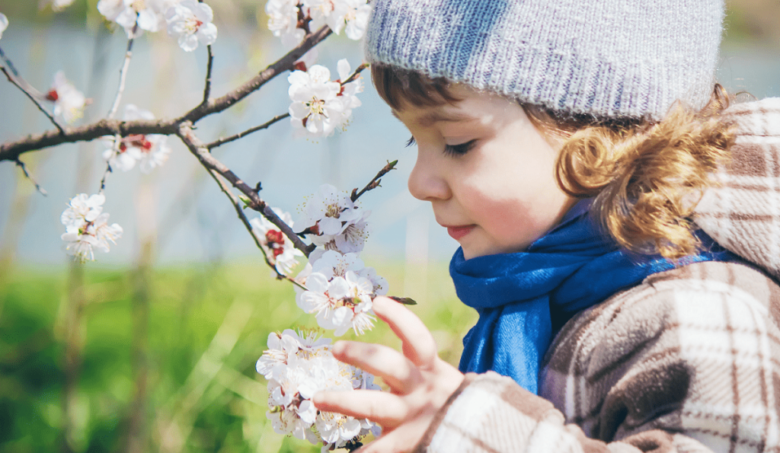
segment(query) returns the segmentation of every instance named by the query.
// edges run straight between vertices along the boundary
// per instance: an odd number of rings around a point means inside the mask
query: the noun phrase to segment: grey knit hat
[[[366,57],[369,62],[387,64],[421,72],[432,78],[439,77],[508,96],[525,103],[540,104],[559,111],[588,114],[598,117],[649,117],[656,120],[663,118],[674,102],[680,100],[697,109],[705,105],[712,91],[724,13],[723,0],[372,0],[373,9],[367,33]]]

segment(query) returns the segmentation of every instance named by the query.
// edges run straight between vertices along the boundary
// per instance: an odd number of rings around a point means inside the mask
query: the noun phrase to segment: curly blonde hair
[[[722,86],[716,84],[709,102],[703,109],[696,111],[682,104],[677,104],[661,122],[639,118],[599,119],[589,115],[561,113],[542,106],[521,104],[532,123],[546,136],[562,143],[556,166],[556,178],[561,189],[570,196],[580,198],[593,198],[591,213],[609,235],[624,249],[639,254],[659,254],[666,258],[674,260],[696,253],[700,246],[692,220],[694,208],[707,188],[714,184],[710,175],[725,163],[735,139],[734,123],[721,113],[729,106],[731,99]],[[381,97],[394,109],[401,110],[408,104],[421,107],[436,106],[459,101],[449,90],[450,84],[446,79],[431,79],[418,73],[386,65],[373,65],[371,69],[374,83]]]

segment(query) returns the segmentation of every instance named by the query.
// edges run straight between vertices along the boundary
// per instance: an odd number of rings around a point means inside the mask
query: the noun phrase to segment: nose
[[[446,200],[451,197],[451,190],[447,178],[446,166],[435,157],[435,153],[431,152],[426,152],[422,149],[418,148],[418,154],[416,162],[408,180],[408,188],[411,194],[416,198],[425,201]]]

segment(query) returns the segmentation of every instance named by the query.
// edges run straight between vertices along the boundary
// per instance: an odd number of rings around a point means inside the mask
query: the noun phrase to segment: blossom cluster
[[[300,235],[307,236],[316,247],[309,255],[309,262],[294,279],[297,305],[306,312],[314,315],[320,328],[333,331],[337,337],[352,328],[357,335],[373,327],[372,301],[375,296],[387,294],[388,284],[373,268],[365,267],[359,256],[368,235],[367,218],[371,215],[349,196],[330,185],[323,185],[316,193],[306,199],[299,220],[293,224],[288,214],[274,208],[275,213]],[[323,444],[322,452],[357,444],[368,434],[379,435],[379,427],[370,421],[318,410],[311,399],[317,391],[350,391],[358,389],[379,390],[371,374],[336,360],[330,350],[330,339],[321,337],[315,332],[285,330],[282,334],[272,333],[268,339],[268,348],[257,362],[257,371],[268,380],[268,416],[276,432]],[[289,271],[295,264],[295,254],[290,241],[267,220],[253,219],[252,224],[267,255],[279,270]]]
[[[105,198],[102,194],[98,194],[89,196],[82,193],[71,199],[67,207],[61,216],[61,222],[66,228],[66,232],[60,238],[66,242],[66,251],[78,261],[94,260],[94,248],[104,252],[109,252],[109,242],[115,244],[116,239],[120,238],[123,232],[122,227],[115,223],[111,225],[108,224],[109,214],[102,212]]]
[[[331,412],[319,411],[310,399],[317,391],[350,391],[360,389],[379,390],[372,375],[352,366],[337,361],[330,351],[330,339],[319,337],[316,331],[293,331],[288,329],[281,333],[271,333],[268,338],[268,348],[256,364],[257,371],[267,379],[269,396],[267,417],[271,420],[276,433],[308,440],[313,444],[323,443],[323,451],[342,448],[348,444],[357,442],[370,433],[379,436],[379,427],[366,419],[358,419]]]
[[[213,23],[213,11],[207,4],[201,3],[196,0],[99,0],[97,4],[98,11],[108,20],[114,22],[123,27],[130,38],[137,36],[144,31],[154,33],[166,28],[169,35],[177,38],[180,47],[186,51],[194,51],[199,44],[210,45],[214,43],[217,37],[217,28]]]
[[[388,283],[373,268],[365,267],[359,256],[369,232],[367,220],[370,213],[351,200],[350,196],[330,185],[323,185],[305,204],[302,217],[296,224],[295,231],[309,236],[317,247],[309,256],[309,264],[296,278],[306,289],[296,288],[296,301],[298,306],[307,313],[315,314],[319,326],[327,330],[334,330],[336,336],[342,335],[351,328],[358,335],[373,327],[372,301],[374,296],[387,294]]]
[[[353,40],[360,40],[365,33],[370,13],[370,7],[367,0],[269,0],[266,5],[266,12],[268,16],[268,26],[275,36],[280,37],[285,44],[294,45],[300,42],[305,35],[305,26],[314,31],[325,25],[338,35],[343,29],[347,37]]]
[[[103,152],[103,157],[112,168],[127,171],[132,170],[138,162],[142,174],[149,174],[153,169],[162,165],[167,161],[171,150],[167,143],[168,136],[155,134],[145,135],[141,133],[117,139],[109,139],[111,146]],[[154,120],[154,115],[149,111],[141,109],[132,104],[125,105],[124,121],[145,120]]]
[[[351,68],[346,59],[340,59],[337,64],[339,79],[330,81],[331,73],[326,67],[318,65],[313,66],[307,70],[294,70],[288,78],[290,85],[288,93],[292,103],[289,108],[292,126],[299,129],[304,128],[311,136],[320,137],[330,136],[338,128],[345,129],[349,123],[353,109],[362,105],[356,94],[363,91],[362,80],[358,74],[351,81],[347,82],[351,74]]]

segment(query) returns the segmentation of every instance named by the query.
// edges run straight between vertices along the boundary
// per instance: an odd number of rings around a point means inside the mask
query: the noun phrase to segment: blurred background
[[[170,138],[173,151],[166,165],[145,176],[136,171],[108,175],[105,210],[125,231],[109,254],[96,254],[97,261],[81,266],[72,264],[62,249],[60,215],[69,199],[77,193],[97,193],[104,165],[100,155],[106,145],[99,142],[65,145],[21,157],[49,195],[44,198],[11,162],[0,163],[0,451],[16,452],[245,452],[318,451],[304,442],[274,434],[266,415],[266,383],[253,369],[271,331],[316,324],[296,308],[291,286],[273,280],[257,249],[212,180],[178,141]],[[372,210],[372,232],[361,258],[389,280],[391,293],[415,298],[421,304],[414,308],[434,333],[443,357],[455,364],[460,356],[461,338],[477,317],[457,300],[446,269],[456,245],[435,222],[427,206],[408,195],[405,182],[415,160],[415,150],[403,146],[409,135],[376,95],[365,72],[366,89],[347,131],[319,141],[295,137],[287,121],[215,150],[215,155],[249,183],[263,182],[262,198],[296,216],[301,201],[326,182],[345,190],[364,186],[388,160],[399,159],[399,169],[384,177],[382,187],[363,196],[363,206]],[[33,0],[0,0],[0,9],[11,21],[0,46],[26,79],[39,90],[47,90],[59,69],[93,101],[79,125],[105,116],[115,95],[126,41],[123,30],[110,30],[96,11],[97,0],[79,0],[59,14]],[[730,1],[718,78],[730,91],[746,91],[757,97],[780,96],[780,4],[775,0]],[[179,114],[200,102],[206,63],[205,47],[186,54],[163,32],[137,38],[123,104],[133,103],[164,118]],[[213,96],[229,91],[286,53],[267,28],[263,0],[211,0],[219,35],[214,47]],[[199,123],[198,134],[205,142],[239,132],[287,111],[287,81],[283,75],[229,110]],[[50,128],[46,118],[14,87],[2,80],[0,84],[0,143]],[[335,35],[319,46],[318,62],[335,71],[337,59],[347,58],[354,68],[361,62],[360,44]],[[398,346],[389,329],[380,325],[364,339]]]

